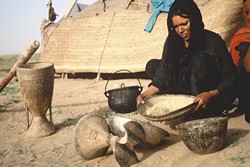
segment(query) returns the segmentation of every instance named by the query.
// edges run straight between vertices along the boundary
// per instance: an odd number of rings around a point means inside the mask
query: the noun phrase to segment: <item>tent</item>
[[[168,34],[166,25],[167,13],[161,13],[158,17],[153,29],[149,34],[144,29],[152,13],[146,11],[147,0],[107,0],[105,1],[98,1],[93,4],[86,7],[81,11],[74,15],[63,19],[57,23],[53,23],[53,30],[49,31],[44,28],[43,34],[47,36],[47,40],[42,43],[43,47],[40,57],[40,61],[49,62],[54,62],[56,73],[82,73],[86,72],[101,73],[112,73],[120,69],[127,69],[133,72],[143,72],[145,68],[145,64],[149,59],[161,57],[164,43]],[[229,44],[229,42],[236,29],[242,26],[243,20],[241,10],[241,2],[238,0],[223,1],[219,0],[195,0],[201,11],[203,16],[203,20],[206,28],[214,31],[221,35],[224,40]]]

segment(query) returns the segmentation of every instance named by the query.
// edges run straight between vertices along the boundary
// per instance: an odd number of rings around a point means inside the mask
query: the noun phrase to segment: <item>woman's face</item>
[[[250,23],[250,0],[246,0],[244,3],[244,12],[248,23],[249,21]]]
[[[188,43],[190,38],[191,33],[190,30],[190,19],[188,18],[186,18],[176,15],[172,17],[172,20],[174,28],[176,32],[185,42],[186,43]]]

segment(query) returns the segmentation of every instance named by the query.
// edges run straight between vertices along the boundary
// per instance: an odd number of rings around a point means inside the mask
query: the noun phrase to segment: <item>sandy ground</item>
[[[60,166],[64,167],[68,166],[87,167],[118,167],[119,165],[115,159],[114,154],[110,154],[87,161],[81,158],[77,153],[73,142],[74,130],[78,122],[84,114],[94,112],[105,115],[106,113],[111,111],[108,105],[107,98],[104,93],[107,80],[101,78],[97,83],[94,77],[83,76],[79,77],[74,77],[66,79],[55,77],[54,89],[52,103],[52,116],[56,129],[55,133],[49,136],[38,138],[28,137],[26,129],[26,113],[18,83],[17,78],[13,78],[7,87],[13,90],[6,95],[2,93],[0,97],[0,166],[6,167],[17,166]],[[162,128],[169,132],[170,136],[160,145],[151,149],[145,149],[135,150],[139,158],[140,162],[131,166],[138,167],[195,167],[203,166],[244,167],[250,166],[250,124],[245,123],[243,115],[237,115],[235,108],[230,111],[234,117],[229,118],[228,131],[225,144],[222,150],[211,154],[201,155],[194,153],[186,147],[178,135],[177,131],[172,129],[167,125],[157,122],[152,122],[153,124]],[[122,82],[134,85],[139,85],[135,79],[131,78],[129,79],[123,79],[109,82],[111,87]],[[146,88],[150,80],[141,78],[140,80],[143,87]],[[7,74],[7,70],[3,68],[0,72],[1,81]],[[135,114],[136,118],[146,121],[139,114]]]

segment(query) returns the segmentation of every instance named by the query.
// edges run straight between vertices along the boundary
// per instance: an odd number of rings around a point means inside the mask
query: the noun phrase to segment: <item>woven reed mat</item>
[[[47,61],[55,63],[55,68],[57,72],[99,72],[113,72],[120,69],[127,69],[135,72],[144,71],[146,62],[151,58],[160,58],[162,53],[163,44],[167,35],[166,19],[167,15],[166,13],[159,16],[156,24],[152,33],[148,33],[143,30],[151,14],[143,11],[136,11],[125,10],[114,13],[110,13],[93,17],[85,17],[81,19],[74,19],[68,18],[61,21],[60,24],[51,35],[49,40],[40,57],[40,61]]]
[[[144,10],[128,10],[119,8],[119,10],[114,12],[107,12],[92,16],[87,16],[80,13],[74,17],[62,19],[57,27],[51,35],[49,40],[40,57],[40,61],[53,62],[55,65],[56,72],[74,73],[78,72],[111,73],[120,69],[127,69],[133,72],[139,72],[144,71],[146,62],[150,59],[155,58],[160,58],[162,53],[164,41],[168,34],[166,23],[167,13],[161,13],[158,17],[155,25],[151,33],[144,32],[144,29],[151,15]],[[243,21],[241,9],[241,1],[237,0],[224,1],[218,0],[195,0],[201,10],[205,27],[220,34],[225,41],[229,44],[231,37],[240,26],[242,26]]]

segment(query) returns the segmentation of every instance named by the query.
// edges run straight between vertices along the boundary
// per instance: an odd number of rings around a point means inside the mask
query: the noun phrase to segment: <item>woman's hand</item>
[[[138,95],[136,99],[137,101],[137,107],[138,109],[139,105],[144,103],[144,99],[142,95],[140,95],[142,94]]]
[[[137,96],[136,103],[137,101],[137,107],[138,109],[139,105],[144,103],[144,99],[151,96],[159,93],[159,89],[156,87],[152,85],[148,88],[148,89],[141,94]]]
[[[211,90],[211,91],[200,93],[202,94],[199,94],[195,97],[194,102],[199,102],[196,108],[195,107],[195,111],[201,108],[204,109],[206,109],[207,105],[215,96],[219,95],[219,94],[218,90]]]

